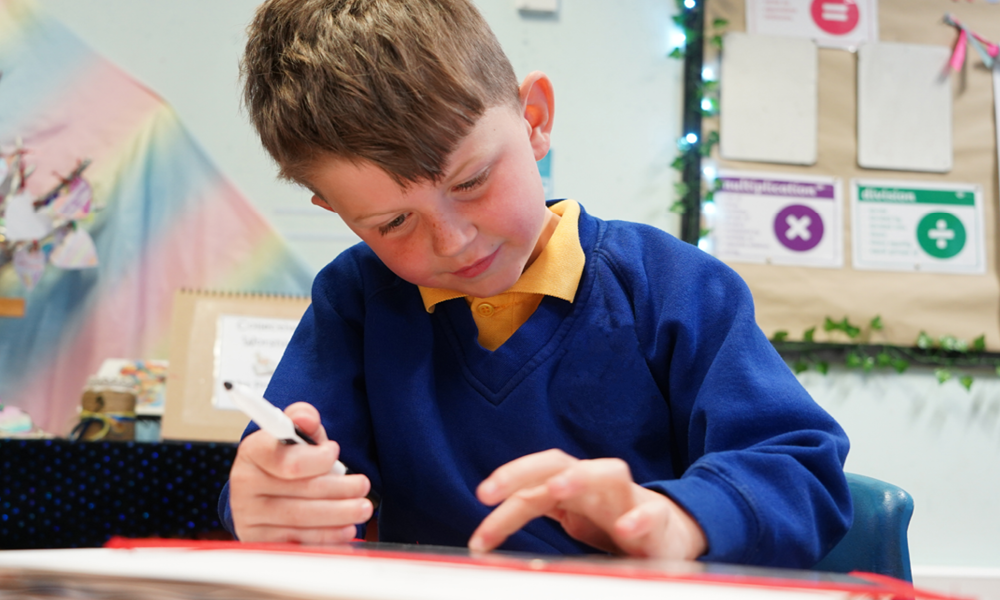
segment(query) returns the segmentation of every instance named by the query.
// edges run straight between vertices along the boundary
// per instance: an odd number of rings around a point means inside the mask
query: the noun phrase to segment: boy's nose
[[[431,239],[435,255],[449,257],[461,254],[478,233],[474,224],[458,215],[443,215],[431,222]]]

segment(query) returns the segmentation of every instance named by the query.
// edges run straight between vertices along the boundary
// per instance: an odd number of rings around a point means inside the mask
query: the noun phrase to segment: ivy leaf
[[[916,342],[917,347],[923,350],[931,349],[934,345],[934,340],[923,331],[921,331]]]
[[[869,373],[874,367],[876,362],[875,358],[870,356],[865,356],[862,364],[862,368],[865,373]]]
[[[884,329],[884,327],[881,316],[877,315],[871,320],[870,325],[871,330],[876,331],[880,331]]]
[[[907,370],[910,365],[909,361],[904,359],[898,358],[893,361],[892,365],[895,370],[901,374]]]
[[[713,20],[712,27],[716,29],[724,28],[728,26],[729,24],[728,20],[721,18],[717,18]]]
[[[683,171],[686,167],[686,154],[682,154],[677,156],[671,164],[671,168],[679,171]]]
[[[829,363],[825,361],[821,361],[816,363],[816,367],[818,372],[824,375],[827,375],[829,370]]]
[[[713,92],[717,90],[719,86],[719,81],[715,80],[707,80],[703,81],[701,87],[704,92]]]
[[[878,367],[886,367],[891,365],[893,361],[892,356],[888,352],[882,351],[878,353],[876,359]]]
[[[963,375],[959,380],[961,384],[967,391],[971,391],[971,387],[973,382],[973,377],[968,375]]]
[[[796,375],[806,371],[809,369],[809,364],[802,360],[798,360],[793,364],[793,369]]]
[[[972,351],[978,353],[984,352],[986,348],[985,341],[985,333],[974,340],[972,346]]]
[[[944,335],[939,338],[939,344],[941,348],[947,351],[956,351],[958,347],[959,340],[953,336],[949,335]]]
[[[826,316],[824,324],[824,331],[832,331],[838,329],[837,324],[828,316]]]
[[[669,210],[670,212],[680,214],[684,214],[687,209],[686,204],[682,201],[675,201],[671,206]]]
[[[674,188],[675,192],[679,197],[683,197],[687,196],[690,188],[686,183],[682,182],[674,183]]]
[[[942,384],[952,378],[952,372],[948,369],[935,369],[934,373],[939,383]]]
[[[682,12],[677,14],[672,17],[672,21],[679,26],[684,27],[686,19],[685,15]]]
[[[683,48],[677,47],[672,50],[668,55],[669,58],[682,59],[686,56]]]
[[[710,41],[713,47],[719,50],[723,50],[723,37],[720,35],[713,35]]]
[[[844,330],[848,337],[852,339],[856,338],[860,335],[861,329],[848,323],[847,322],[845,317],[845,326]]]
[[[847,355],[845,359],[846,364],[848,367],[855,368],[862,366],[863,362],[863,358],[858,352],[854,351],[850,351]]]
[[[703,201],[707,203],[708,202],[714,202],[714,191],[708,191],[704,196]]]
[[[811,343],[815,342],[814,341],[814,336],[816,327],[814,326],[807,330],[803,334],[803,341]]]
[[[702,238],[706,237],[710,234],[712,230],[711,228],[704,227],[700,229],[699,233],[699,237],[703,237]]]
[[[786,341],[789,334],[786,330],[779,330],[774,333],[771,339],[772,342],[782,342]],[[1000,367],[997,368],[1000,369]]]

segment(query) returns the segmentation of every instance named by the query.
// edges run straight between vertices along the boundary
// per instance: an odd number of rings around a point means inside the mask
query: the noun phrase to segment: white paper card
[[[801,37],[814,40],[819,46],[854,50],[860,46],[878,40],[878,0],[746,0],[747,33]]]
[[[726,35],[721,70],[720,99],[720,153],[725,159],[807,165],[815,164],[817,155],[817,52],[815,44],[810,40],[785,37],[752,35],[734,32]]]
[[[994,66],[992,71],[993,77],[995,111],[996,139],[995,141],[997,149],[998,167],[998,175],[1000,175],[1000,60],[994,61]]]
[[[711,242],[717,257],[724,261],[839,268],[843,266],[843,205],[841,180],[833,177],[799,176],[780,173],[723,172],[719,176],[721,187],[714,195],[715,211],[709,220]]]
[[[226,410],[238,410],[224,391],[223,382],[228,381],[246,386],[255,394],[262,396],[279,361],[298,323],[297,319],[264,318],[241,315],[220,315],[217,322],[215,356],[215,381],[213,391],[213,407]]]
[[[873,180],[860,179],[851,181],[853,266],[857,269],[895,271],[915,271],[962,274],[984,274],[986,269],[982,188],[978,185],[956,183],[934,184],[928,182]]]
[[[8,197],[5,213],[7,239],[12,242],[21,241],[36,241],[42,239],[53,229],[51,219],[43,213],[36,213],[33,205],[34,199],[28,192],[21,192]]]
[[[950,49],[944,46],[890,43],[864,45],[858,52],[858,164],[865,168],[935,172],[942,173],[952,169],[952,84],[947,74]]]

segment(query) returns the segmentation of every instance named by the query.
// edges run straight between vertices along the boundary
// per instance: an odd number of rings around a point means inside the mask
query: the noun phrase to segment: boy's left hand
[[[519,458],[498,468],[477,488],[477,496],[485,505],[500,505],[486,517],[470,538],[469,548],[474,551],[489,551],[499,546],[512,534],[535,518],[546,516],[558,521],[570,536],[589,545],[612,553],[634,556],[692,560],[707,551],[707,541],[698,523],[668,497],[640,486],[634,482],[627,464],[619,459],[580,460],[554,449]]]

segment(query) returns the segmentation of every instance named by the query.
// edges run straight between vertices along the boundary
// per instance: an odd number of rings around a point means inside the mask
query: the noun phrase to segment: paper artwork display
[[[950,50],[945,46],[893,43],[881,43],[863,46],[858,52],[858,164],[863,168],[919,171],[943,173],[952,170],[952,87],[950,78],[942,75],[947,72]]]
[[[818,104],[817,88],[818,78],[818,56],[815,44],[810,40],[775,36],[753,35],[737,32],[726,34],[721,69],[720,98],[720,154],[725,159],[807,165],[815,164],[817,158]]]
[[[41,250],[25,245],[20,245],[14,250],[13,257],[14,268],[25,288],[32,289],[36,286],[43,276],[46,262],[45,254]]]
[[[224,410],[238,410],[228,394],[224,393],[223,382],[227,381],[247,386],[253,393],[262,396],[278,363],[284,352],[298,323],[297,319],[266,318],[241,315],[224,315],[218,316],[215,355],[215,373],[213,391],[213,407]]]
[[[34,197],[26,191],[22,191],[9,196],[6,201],[6,209],[3,215],[6,223],[6,236],[9,242],[33,241],[41,239],[50,233],[53,229],[52,221],[47,215],[36,212],[33,205]]]
[[[746,0],[747,33],[807,38],[815,41],[818,46],[852,50],[878,39],[878,0]]]
[[[932,184],[928,182],[872,180],[857,179],[851,181],[853,264],[855,269],[966,274],[984,274],[986,269],[982,188],[978,185],[954,183]]]
[[[50,256],[50,261],[53,265],[65,269],[79,269],[92,268],[98,266],[98,258],[95,245],[89,233],[80,226],[67,232],[52,250]]]
[[[843,205],[841,180],[831,177],[810,177],[785,174],[722,171],[719,175],[721,186],[714,194],[716,209],[710,223],[710,236],[717,257],[724,261],[839,268],[843,266]]]
[[[58,196],[48,205],[47,211],[55,217],[66,221],[79,220],[88,216],[91,211],[92,191],[89,183],[80,177],[70,183],[67,192]]]

